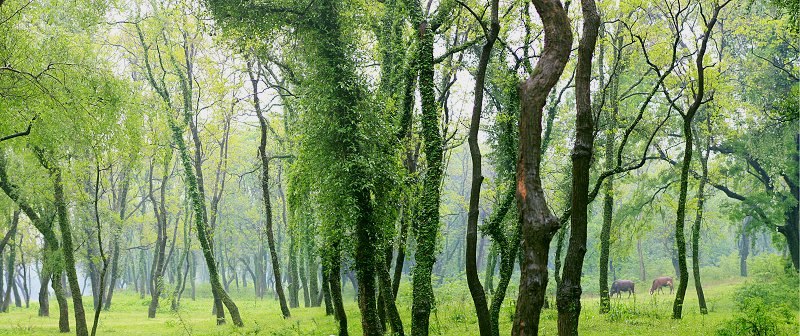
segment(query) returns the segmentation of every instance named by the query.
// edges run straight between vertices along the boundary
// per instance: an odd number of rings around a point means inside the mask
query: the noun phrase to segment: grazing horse
[[[673,290],[673,279],[670,277],[659,277],[655,279],[654,280],[651,287],[650,292],[651,295],[657,290],[662,293],[663,293],[663,287],[669,286],[670,290],[670,294],[672,294]]]
[[[617,297],[621,297],[621,292],[628,292],[629,297],[633,294],[635,294],[635,289],[634,282],[630,280],[617,280],[613,282],[611,287],[610,294],[613,298],[613,294],[617,294]]]

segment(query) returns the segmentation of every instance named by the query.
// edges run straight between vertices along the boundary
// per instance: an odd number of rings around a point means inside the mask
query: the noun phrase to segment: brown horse
[[[621,292],[628,292],[629,297],[633,294],[635,294],[635,286],[633,281],[629,280],[617,280],[613,282],[610,290],[610,294],[613,298],[613,294],[617,294],[617,298],[621,296]]]
[[[668,286],[669,286],[670,290],[670,294],[672,294],[673,290],[673,279],[670,277],[659,277],[655,279],[654,280],[651,287],[650,292],[651,296],[657,289],[660,293],[664,293],[663,292],[662,288]]]

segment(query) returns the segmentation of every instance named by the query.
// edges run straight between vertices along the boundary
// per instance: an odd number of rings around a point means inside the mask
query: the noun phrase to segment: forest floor
[[[325,316],[324,308],[294,308],[290,319],[281,319],[278,303],[271,299],[259,300],[247,295],[253,288],[232,291],[246,324],[244,328],[234,328],[230,321],[224,326],[216,326],[210,311],[211,301],[209,297],[200,297],[195,301],[185,297],[179,312],[169,311],[169,300],[165,299],[155,319],[148,319],[146,315],[149,297],[143,299],[130,290],[115,293],[112,310],[101,314],[97,335],[336,335],[336,325],[332,317]],[[734,289],[743,282],[742,277],[708,285],[705,290],[709,311],[709,315],[700,315],[693,285],[687,289],[683,320],[671,320],[672,296],[667,294],[649,296],[646,288],[640,288],[638,296],[629,298],[625,295],[620,299],[612,299],[612,313],[599,315],[599,297],[592,295],[584,295],[580,326],[580,335],[710,335],[735,313],[736,308],[732,298]],[[462,293],[449,287],[439,294],[438,307],[431,319],[431,335],[477,335],[477,322],[470,297],[465,285]],[[51,299],[51,318],[37,317],[37,305],[33,301],[30,308],[11,308],[9,313],[0,314],[0,335],[57,335],[57,307]],[[350,335],[361,335],[361,329],[357,303],[350,298],[345,298]],[[410,290],[405,283],[398,301],[406,330],[410,329]],[[556,335],[556,309],[545,309],[542,315],[541,335]],[[513,316],[514,298],[509,297],[501,312],[501,334],[508,334]],[[85,300],[87,308],[91,309],[91,299]],[[74,329],[74,319],[69,322]]]

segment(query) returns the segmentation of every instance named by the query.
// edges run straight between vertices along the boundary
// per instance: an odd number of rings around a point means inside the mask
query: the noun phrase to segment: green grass
[[[164,300],[166,308],[159,309],[156,319],[148,319],[146,313],[149,299],[140,299],[136,293],[123,291],[115,295],[112,311],[101,313],[98,335],[336,335],[336,325],[333,318],[324,314],[324,308],[300,308],[292,310],[292,318],[284,320],[280,316],[279,306],[273,299],[257,300],[250,295],[252,288],[233,292],[245,323],[244,328],[236,328],[231,325],[216,326],[210,311],[211,300],[207,295],[195,301],[185,299],[179,312],[170,312],[168,300]],[[592,295],[584,295],[580,326],[581,335],[710,335],[734,314],[736,309],[732,298],[733,290],[744,281],[738,278],[706,287],[709,315],[699,315],[695,291],[691,285],[687,293],[683,320],[672,320],[671,313],[673,296],[666,294],[652,297],[645,292],[630,298],[612,299],[612,312],[602,315],[598,313],[599,299]],[[431,318],[431,335],[476,335],[477,321],[468,291],[464,284],[449,284],[437,289],[438,306]],[[0,335],[57,335],[57,308],[53,299],[50,307],[54,315],[46,318],[38,317],[36,305],[32,302],[30,308],[11,308],[10,313],[0,314]],[[356,302],[352,298],[352,293],[346,293],[345,305],[347,309],[350,335],[361,335],[360,318]],[[405,283],[398,299],[405,328],[410,329],[410,289]],[[556,309],[547,309],[542,313],[541,335],[556,335]],[[501,334],[509,334],[516,296],[507,299],[501,313]],[[91,306],[91,299],[86,297],[85,302]]]

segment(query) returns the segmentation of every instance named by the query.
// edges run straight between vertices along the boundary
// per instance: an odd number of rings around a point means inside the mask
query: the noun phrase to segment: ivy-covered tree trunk
[[[483,109],[483,95],[487,69],[492,53],[493,46],[500,30],[498,11],[498,0],[492,0],[491,5],[491,22],[489,28],[483,27],[486,34],[486,42],[482,48],[475,77],[474,96],[473,107],[468,137],[468,141],[472,164],[472,175],[466,233],[466,274],[467,282],[475,307],[479,331],[482,336],[491,336],[491,318],[489,313],[486,295],[479,279],[476,256],[479,209],[481,186],[484,178],[482,174],[482,158],[479,147],[478,136],[480,125],[481,113]]]
[[[516,181],[516,194],[521,234],[521,254],[520,267],[521,271],[518,297],[512,331],[512,335],[518,336],[538,334],[539,319],[548,280],[548,258],[550,242],[560,225],[558,219],[552,215],[547,205],[542,185],[540,172],[542,132],[542,114],[548,94],[556,84],[564,69],[571,51],[572,33],[569,19],[559,0],[534,0],[533,4],[543,23],[545,36],[542,54],[531,76],[520,87],[519,145]]]
[[[329,245],[325,260],[326,269],[327,271],[326,276],[330,290],[331,299],[335,318],[338,322],[338,336],[348,336],[346,311],[343,304],[341,280],[341,266],[339,241],[338,238],[332,238],[333,240]]]
[[[798,181],[795,173],[793,177],[791,173],[783,173],[782,178],[789,188],[791,194],[791,198],[787,197],[784,199],[791,204],[785,211],[785,224],[777,227],[777,231],[783,235],[786,239],[791,259],[795,272],[800,271],[800,222],[800,193],[800,186],[798,186]],[[792,156],[794,167],[800,167],[800,133],[796,133],[794,137],[795,142],[794,147],[794,152]]]
[[[297,247],[295,233],[293,232],[289,232],[289,239],[288,272],[288,280],[289,302],[290,308],[299,308],[299,292],[300,288],[297,255]]]
[[[436,260],[436,238],[438,234],[439,224],[440,185],[443,172],[443,148],[439,125],[439,113],[436,103],[434,90],[433,47],[434,33],[426,20],[419,25],[419,47],[418,52],[419,86],[422,108],[422,135],[424,143],[424,150],[427,166],[419,202],[419,217],[415,223],[414,232],[417,243],[415,258],[416,264],[412,272],[413,285],[412,294],[412,319],[411,334],[415,336],[428,336],[430,312],[434,304],[434,297],[431,280],[432,270]]]
[[[701,314],[708,314],[705,298],[702,286],[700,272],[699,251],[700,247],[699,245],[701,225],[703,217],[705,198],[704,191],[708,175],[708,159],[709,151],[706,147],[705,154],[700,153],[700,159],[702,170],[702,175],[699,181],[697,192],[697,203],[696,214],[692,229],[692,263],[694,282]]]
[[[171,118],[169,121],[173,140],[177,145],[184,172],[186,184],[192,208],[194,212],[194,218],[199,241],[201,245],[202,252],[208,268],[212,291],[216,291],[221,302],[227,307],[236,326],[243,326],[243,322],[239,313],[238,308],[234,302],[223,288],[219,278],[219,274],[209,238],[208,239],[207,225],[204,219],[205,207],[204,200],[198,190],[198,181],[192,169],[192,164],[183,136],[183,131],[175,123]],[[217,304],[217,324],[225,324],[224,314],[220,319],[222,308]]]
[[[48,163],[47,166],[53,180],[54,194],[54,202],[62,238],[62,247],[69,286],[71,290],[76,328],[76,335],[80,336],[84,336],[88,335],[88,331],[82,298],[80,285],[75,266],[76,263],[74,255],[75,250],[73,245],[71,229],[65,196],[62,178],[62,173],[60,167],[55,166],[55,163]]]

